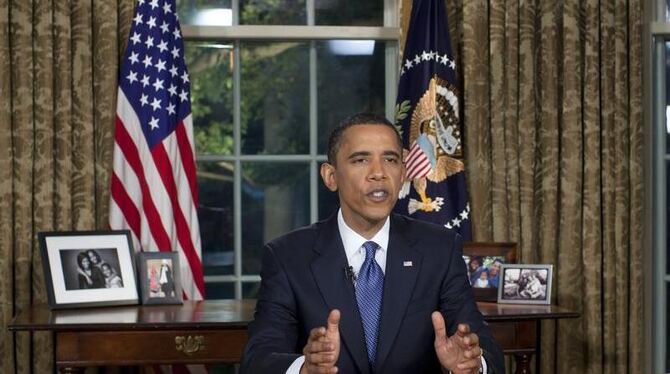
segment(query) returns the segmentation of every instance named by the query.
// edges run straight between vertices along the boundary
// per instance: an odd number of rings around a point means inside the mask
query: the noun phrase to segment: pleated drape
[[[50,230],[80,230],[103,229],[107,227],[108,198],[118,66],[118,61],[126,42],[133,6],[133,0],[104,1],[50,0],[0,0],[0,236],[0,315],[2,319],[0,334],[0,373],[44,373],[54,371],[53,355],[43,353],[54,351],[50,334],[7,333],[6,327],[12,316],[30,305],[47,301],[40,254],[36,239],[36,232]]]
[[[463,92],[466,168],[472,211],[474,239],[480,241],[513,241],[518,243],[520,261],[524,263],[550,263],[555,265],[552,303],[574,309],[582,313],[579,319],[543,323],[541,373],[638,373],[643,367],[643,248],[643,171],[641,39],[642,2],[638,0],[488,0],[447,0],[447,4],[452,38]],[[403,0],[400,25],[405,29],[412,1]]]

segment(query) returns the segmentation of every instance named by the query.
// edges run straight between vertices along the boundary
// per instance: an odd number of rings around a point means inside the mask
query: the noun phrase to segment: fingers
[[[327,332],[330,333],[334,333],[338,332],[339,325],[340,319],[340,314],[339,310],[335,309],[334,308],[329,314],[327,322]]]
[[[441,313],[436,311],[431,314],[431,317],[435,333],[436,340],[446,340],[446,328],[444,319]]]

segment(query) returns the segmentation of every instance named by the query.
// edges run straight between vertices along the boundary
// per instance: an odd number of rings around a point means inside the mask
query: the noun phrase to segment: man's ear
[[[321,164],[320,170],[320,174],[324,183],[329,190],[333,192],[337,191],[337,181],[335,173],[335,168],[331,163],[325,162]]]

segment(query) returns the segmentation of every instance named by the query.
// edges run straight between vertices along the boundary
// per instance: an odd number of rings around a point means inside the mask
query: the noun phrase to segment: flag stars
[[[141,98],[140,99],[141,106],[147,105],[148,103],[148,96],[146,94],[142,94]]]
[[[129,39],[133,42],[133,46],[134,45],[141,42],[140,38],[140,34],[136,32],[134,32],[133,36]]]
[[[141,13],[138,12],[134,19],[135,25],[139,25],[143,23],[142,17]]]
[[[130,60],[131,64],[134,64],[139,62],[138,55],[139,54],[133,51],[129,57],[129,62]]]
[[[158,122],[159,122],[158,118],[156,118],[152,116],[150,122],[149,120],[149,125],[152,131],[153,130],[159,128]]]
[[[168,33],[169,31],[169,24],[165,21],[161,24],[160,28],[162,31],[162,33]]]
[[[404,64],[406,69],[408,69],[412,68],[413,64],[412,61],[411,61],[407,59]]]
[[[161,100],[154,98],[151,104],[149,105],[154,109],[152,110],[156,111],[161,108],[160,107]]]
[[[468,215],[469,215],[467,211],[465,210],[460,213],[460,215],[462,220],[466,220],[468,219]]]
[[[151,16],[149,20],[148,22],[147,20],[147,24],[150,30],[154,27],[156,27],[156,18],[152,16]]]
[[[460,227],[460,223],[463,222],[457,217],[453,219],[452,218],[452,222],[451,220],[452,227]]]
[[[184,84],[189,82],[189,76],[187,72],[185,70],[184,72],[181,76],[180,78],[181,78]]]
[[[440,59],[441,59],[441,63],[446,66],[449,62],[449,59],[447,54],[443,55]]]
[[[456,65],[454,60],[450,60],[450,61],[449,65],[452,70],[455,70]]]
[[[164,61],[159,58],[158,61],[155,66],[159,73],[160,72],[163,70],[166,70],[165,63],[166,65],[166,61]]]
[[[146,55],[143,61],[145,68],[147,68],[153,65],[151,56],[147,55]]]
[[[158,45],[157,47],[160,51],[161,52],[167,51],[168,50],[167,43],[166,41],[162,40]]]
[[[160,79],[156,78],[155,82],[151,85],[155,88],[155,91],[158,91],[164,89],[163,85],[164,81]]]
[[[165,14],[171,13],[172,12],[170,4],[166,2],[163,6],[163,10]]]
[[[137,74],[138,73],[134,72],[131,70],[129,74],[126,78],[129,80],[129,84],[132,84],[133,82],[138,81]]]
[[[173,64],[169,71],[172,77],[177,76],[178,74],[178,70],[177,66]]]
[[[183,102],[188,100],[188,94],[183,88],[179,94],[180,101]]]
[[[175,46],[172,50],[171,53],[174,59],[180,58],[179,57],[180,49]]]
[[[170,96],[174,96],[177,95],[177,87],[173,84],[172,83],[168,89],[169,94],[170,92]]]
[[[414,62],[415,64],[419,64],[421,61],[421,57],[419,55],[415,55]]]
[[[146,75],[143,75],[141,82],[144,88],[150,84],[150,77]]]
[[[166,109],[168,113],[168,114],[173,115],[176,113],[175,109],[176,107],[174,103],[170,103],[167,107]]]
[[[148,49],[154,46],[154,38],[150,36],[148,36],[144,44],[145,44],[147,49]]]
[[[158,0],[153,0],[149,3],[152,9],[152,10],[156,8],[157,7],[159,7],[158,2]]]
[[[175,27],[175,30],[173,32],[174,39],[176,40],[180,38],[181,38],[180,32],[179,28]]]
[[[431,54],[426,52],[427,51],[423,51],[421,57],[421,58],[423,61],[427,61],[432,59],[432,55]]]

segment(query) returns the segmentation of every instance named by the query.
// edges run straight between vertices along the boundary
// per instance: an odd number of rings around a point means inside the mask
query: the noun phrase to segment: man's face
[[[321,175],[327,187],[332,191],[338,191],[341,209],[347,224],[360,234],[366,233],[371,230],[373,235],[382,226],[392,210],[397,200],[399,191],[404,180],[405,169],[401,158],[402,150],[395,133],[391,128],[381,125],[354,125],[344,131],[336,157],[336,166],[326,163],[322,165]]]

